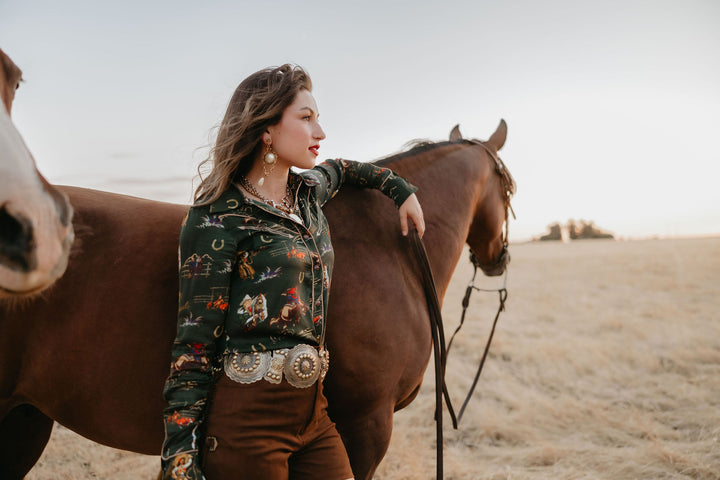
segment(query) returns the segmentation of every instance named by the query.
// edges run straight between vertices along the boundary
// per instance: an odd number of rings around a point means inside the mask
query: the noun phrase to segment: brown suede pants
[[[320,381],[307,388],[296,388],[288,384],[284,378],[280,384],[271,384],[264,379],[250,384],[240,384],[222,375],[215,388],[207,422],[207,433],[202,461],[204,474],[208,480],[304,480],[308,479],[345,480],[353,477],[347,454],[341,439],[327,412],[327,401],[322,391],[322,385]]]

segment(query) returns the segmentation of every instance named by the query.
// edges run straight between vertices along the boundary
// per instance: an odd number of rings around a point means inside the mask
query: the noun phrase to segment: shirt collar
[[[210,204],[209,208],[209,212],[214,214],[224,212],[235,210],[247,202],[246,198],[238,186],[233,183],[217,200]],[[320,184],[319,180],[316,176],[318,171],[312,170],[307,170],[298,174],[293,172],[290,173],[291,177],[290,180],[291,188],[295,190],[296,196],[299,188],[303,185],[311,188]]]

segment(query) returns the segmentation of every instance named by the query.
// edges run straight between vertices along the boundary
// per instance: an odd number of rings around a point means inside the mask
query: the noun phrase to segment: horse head
[[[74,236],[71,220],[72,209],[66,197],[49,184],[38,171],[32,156],[10,118],[12,103],[23,72],[0,49],[0,94],[4,108],[0,108],[0,298],[14,298],[40,292],[49,286],[63,274],[66,268],[70,249]]]
[[[495,276],[500,275],[504,272],[509,261],[507,230],[508,215],[512,210],[510,203],[510,199],[515,192],[516,186],[513,178],[498,155],[498,152],[504,144],[507,136],[507,125],[502,119],[497,129],[487,141],[473,140],[464,140],[457,125],[452,130],[450,134],[450,141],[472,143],[480,149],[482,155],[486,156],[491,167],[489,175],[485,177],[477,198],[472,222],[468,234],[467,240],[471,253],[471,261],[488,276]]]

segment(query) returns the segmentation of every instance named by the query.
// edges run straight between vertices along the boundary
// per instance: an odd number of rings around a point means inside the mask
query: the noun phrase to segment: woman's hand
[[[422,238],[425,230],[425,226],[422,209],[418,200],[415,194],[410,195],[400,207],[399,211],[402,235],[405,236],[408,234],[408,216],[414,224],[420,238]]]

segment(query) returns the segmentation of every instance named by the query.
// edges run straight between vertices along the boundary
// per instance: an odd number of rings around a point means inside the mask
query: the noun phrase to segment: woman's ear
[[[271,139],[271,135],[269,130],[266,130],[264,134],[263,132],[262,139],[263,143],[267,145],[270,144],[271,144],[272,140]]]

